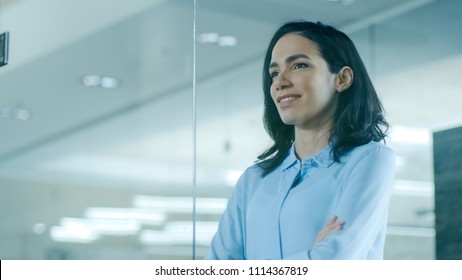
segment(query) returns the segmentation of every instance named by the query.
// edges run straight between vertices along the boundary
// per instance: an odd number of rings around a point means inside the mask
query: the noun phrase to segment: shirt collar
[[[331,143],[327,146],[317,154],[309,158],[303,159],[300,161],[305,162],[312,161],[314,162],[318,165],[322,167],[329,167],[334,161],[332,154],[332,152],[333,144]],[[288,155],[283,162],[282,166],[283,170],[284,171],[296,164],[299,161],[295,153],[295,142],[293,142]]]

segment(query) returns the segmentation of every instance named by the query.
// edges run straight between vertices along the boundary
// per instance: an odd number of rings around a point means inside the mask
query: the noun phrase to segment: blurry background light
[[[112,77],[103,77],[100,82],[100,86],[103,88],[112,89],[117,88],[119,83],[117,79]]]
[[[401,167],[405,165],[406,164],[406,160],[405,157],[401,156],[395,156],[396,161],[396,165],[397,167]]]
[[[225,184],[230,187],[234,187],[236,184],[239,178],[243,173],[245,171],[239,170],[228,170],[226,174]]]
[[[146,208],[152,208],[169,212],[178,213],[190,213],[192,206],[193,201],[191,197],[164,197],[156,196],[136,195],[133,200],[133,204],[135,207]],[[219,214],[223,213],[224,209],[226,208],[227,202],[227,198],[196,198],[196,210],[198,213]]]
[[[56,241],[67,242],[79,242],[88,243],[97,240],[102,235],[124,236],[137,234],[141,227],[139,222],[135,220],[122,220],[100,219],[86,219],[65,217],[62,218],[59,226],[55,226],[51,228],[50,233],[51,238]]]
[[[81,225],[68,225],[62,226],[53,226],[50,230],[50,236],[53,241],[62,242],[85,243],[90,243],[99,239],[99,234],[95,231],[92,230],[88,227]]]
[[[43,234],[46,230],[46,225],[43,223],[37,223],[35,224],[34,224],[33,228],[33,232],[38,235]]]
[[[220,35],[217,33],[202,33],[197,37],[198,42],[205,44],[217,44],[218,46],[227,47],[232,47],[237,45],[238,41],[236,37],[235,36],[225,35]]]
[[[232,47],[237,45],[238,41],[236,37],[232,36],[221,36],[218,41],[218,45],[220,46],[227,47]]]
[[[109,89],[113,89],[118,87],[119,83],[118,79],[114,78],[115,77],[104,76],[104,77],[97,75],[87,75],[82,78],[82,84],[87,87],[99,87]]]
[[[30,111],[25,109],[18,109],[16,112],[16,119],[21,120],[29,120],[31,115]]]
[[[136,233],[140,230],[140,225],[138,221],[132,220],[124,220],[102,219],[88,219],[74,218],[64,217],[61,221],[61,225],[62,227],[78,231],[83,230],[89,230],[94,232],[98,234],[117,235],[131,235]]]
[[[84,76],[82,80],[83,85],[89,87],[95,87],[99,86],[101,78],[99,77],[101,76],[93,75],[86,75],[88,76]]]
[[[145,230],[141,232],[139,239],[141,244],[148,245],[173,244],[184,244],[186,245],[191,244],[192,240],[191,237],[193,228],[192,227],[192,222],[190,221],[182,222],[184,221],[177,221],[168,223],[163,231],[155,230]],[[196,242],[201,245],[207,246],[212,238],[218,227],[218,222],[208,222],[198,221],[196,224]]]
[[[0,117],[5,119],[9,119],[25,121],[30,119],[31,115],[31,114],[30,110],[11,107],[3,107],[1,108],[0,109]]]
[[[219,38],[219,34],[215,33],[203,33],[199,35],[197,39],[200,43],[209,44],[214,44],[218,42]]]
[[[415,144],[429,145],[431,142],[432,133],[430,129],[424,128],[420,128],[400,126],[394,126],[391,131],[390,136],[391,141],[396,142]]]
[[[166,216],[165,212],[160,211],[152,209],[128,208],[111,208],[95,207],[91,207],[86,210],[85,216],[90,219],[104,219],[127,220],[135,220],[143,224],[150,225],[159,225],[163,224],[166,220]]]

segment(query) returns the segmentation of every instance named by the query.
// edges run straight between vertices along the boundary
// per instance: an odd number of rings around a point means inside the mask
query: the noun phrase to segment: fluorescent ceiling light
[[[93,207],[86,210],[85,216],[90,219],[102,219],[125,220],[134,220],[140,223],[148,225],[162,225],[166,220],[166,213],[153,209],[127,208],[105,208]]]
[[[61,219],[60,226],[53,226],[50,231],[51,240],[65,242],[74,242],[89,243],[98,239],[102,235],[107,235],[124,236],[137,234],[140,230],[141,227],[139,222],[134,220],[121,220],[99,219],[83,219],[66,217]]]
[[[233,47],[237,45],[238,44],[238,40],[235,36],[225,35],[219,35],[218,33],[214,33],[210,32],[211,33],[203,33],[198,36],[197,35],[197,40],[199,43],[208,44],[215,44],[219,46],[226,47]]]
[[[66,217],[61,219],[61,226],[65,228],[73,229],[78,230],[89,230],[95,232],[99,234],[114,235],[131,235],[135,234],[139,231],[141,227],[139,222],[135,220],[122,220],[100,219],[90,219],[68,218]]]
[[[151,208],[167,212],[180,213],[191,213],[193,205],[193,199],[190,197],[166,197],[154,196],[136,195],[133,200],[133,206],[141,208]],[[196,212],[200,213],[215,214],[222,214],[226,207],[227,203],[227,199],[217,198],[196,198]]]
[[[233,47],[237,45],[238,41],[236,37],[232,36],[221,36],[218,41],[217,43],[219,46],[228,47]]]
[[[50,236],[53,241],[60,242],[84,243],[90,243],[95,241],[99,238],[99,234],[87,228],[70,228],[59,226],[53,226],[50,230]]]
[[[86,232],[77,232],[64,228],[55,226],[50,229],[50,236],[53,241],[59,242],[82,243],[91,243],[97,240],[100,237],[95,233],[90,231]]]
[[[177,221],[173,222],[169,222],[165,227],[165,231],[172,232],[184,232],[191,233],[193,230],[193,222],[191,221]],[[195,228],[196,229],[196,233],[200,233],[215,232],[218,228],[218,222],[214,222],[196,221]]]
[[[192,245],[192,222],[172,222],[167,224],[164,230],[143,230],[140,234],[139,241],[144,245]],[[218,227],[218,222],[198,222],[196,224],[196,243],[205,246],[209,245]]]

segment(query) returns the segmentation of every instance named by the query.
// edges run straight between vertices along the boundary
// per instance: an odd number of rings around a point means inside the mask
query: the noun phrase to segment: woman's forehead
[[[296,54],[305,54],[310,57],[319,56],[320,54],[316,43],[305,37],[295,33],[290,33],[281,37],[276,43],[272,51],[271,61],[278,60],[282,60],[289,56]]]

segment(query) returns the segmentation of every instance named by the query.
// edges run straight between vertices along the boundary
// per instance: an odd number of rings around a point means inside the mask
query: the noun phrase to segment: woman
[[[388,211],[395,166],[394,153],[380,142],[385,138],[388,125],[383,116],[383,109],[355,46],[345,34],[332,27],[317,23],[301,21],[288,23],[280,27],[274,35],[267,50],[263,70],[263,86],[265,102],[264,122],[266,130],[275,143],[259,157],[259,161],[244,172],[237,184],[211,244],[208,259],[382,259]]]

